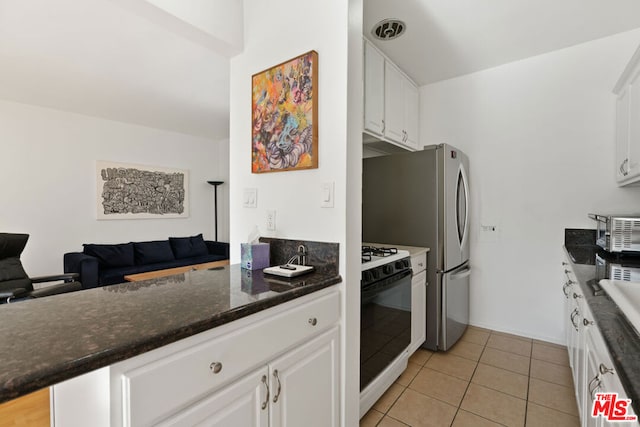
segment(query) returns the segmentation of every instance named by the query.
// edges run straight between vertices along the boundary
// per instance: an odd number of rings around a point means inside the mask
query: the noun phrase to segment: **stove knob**
[[[395,265],[395,269],[398,270],[403,270],[401,269],[405,268],[404,262],[401,259],[400,261],[396,261]]]
[[[364,271],[362,277],[364,282],[370,282],[372,279],[372,275],[370,271]]]
[[[378,279],[380,275],[378,269],[374,269],[370,270],[371,275],[373,278],[374,279]]]
[[[410,268],[411,266],[410,261],[408,260],[403,260],[403,264],[405,268]]]
[[[394,268],[391,264],[387,264],[383,266],[383,273],[386,274],[391,274],[394,272]]]

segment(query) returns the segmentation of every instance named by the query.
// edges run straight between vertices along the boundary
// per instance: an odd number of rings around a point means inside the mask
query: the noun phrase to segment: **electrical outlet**
[[[274,210],[267,210],[266,213],[266,226],[267,230],[271,231],[275,231],[276,229],[276,211]]]

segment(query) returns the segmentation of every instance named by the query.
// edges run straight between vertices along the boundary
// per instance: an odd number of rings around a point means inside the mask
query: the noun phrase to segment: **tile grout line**
[[[414,376],[409,382],[407,386],[405,386],[398,384],[396,379],[393,384],[396,384],[403,388],[402,392],[398,396],[389,406],[389,408],[384,412],[382,417],[376,424],[377,427],[382,421],[387,416],[405,425],[408,425],[401,421],[389,415],[388,414],[391,409],[405,392],[409,387],[415,378]],[[424,363],[425,364],[420,365],[420,369],[424,368],[424,366],[429,359],[433,356],[433,352],[429,357]]]
[[[495,348],[488,345],[492,336],[513,339],[518,339],[490,330],[483,330],[489,333],[476,360],[458,355],[457,356],[463,359],[475,361],[475,366],[468,380],[466,380],[466,386],[459,403],[456,407],[453,418],[449,426],[452,426],[462,409],[461,407],[470,387],[472,380],[476,373],[483,355],[484,355],[487,348],[519,356],[525,356],[520,353],[499,348]],[[535,342],[533,339],[523,340],[524,342],[528,341],[531,345],[528,356],[529,362],[527,374],[527,384],[525,401],[524,426],[527,422],[531,387],[533,359],[534,360],[559,366],[566,367],[566,364],[553,361],[535,358],[533,356],[534,345],[538,344],[547,348],[559,349],[560,348]],[[385,412],[377,411],[382,413],[382,417],[376,424],[377,427],[386,416],[397,422],[410,427],[411,425],[390,415],[389,412],[410,387],[422,370],[426,368],[429,361],[438,351],[431,353],[425,361],[420,364],[411,362],[421,367],[409,382],[405,385],[394,383],[402,387],[402,391],[393,401]],[[574,414],[562,411],[543,405],[537,404],[543,407],[575,418]],[[570,389],[572,388],[563,384],[558,384],[540,379],[535,379],[548,384]],[[501,425],[503,424],[472,412],[470,414],[491,422]],[[448,401],[426,395],[428,397],[452,406]],[[518,398],[512,394],[488,388],[505,395]],[[447,375],[449,374],[434,369],[434,371]],[[481,345],[471,341],[464,341],[472,344]],[[518,374],[519,372],[511,371],[507,369],[506,371]],[[499,369],[505,369],[500,367],[495,367]]]
[[[524,426],[528,425],[527,424],[527,421],[529,405],[529,396],[531,381],[532,362],[533,358],[533,355],[534,343],[532,339],[529,360],[529,365],[527,383],[527,390],[525,404],[524,422]]]
[[[455,421],[460,410],[461,410],[461,406],[467,393],[474,375],[478,367],[481,358],[486,348],[486,345],[491,335],[490,332],[483,346],[473,371],[468,381],[461,399],[457,406],[456,411],[449,427],[451,427]],[[473,415],[480,416],[475,414]]]

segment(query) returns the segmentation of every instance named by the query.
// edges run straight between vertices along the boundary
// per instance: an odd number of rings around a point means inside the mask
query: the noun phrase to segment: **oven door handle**
[[[374,297],[383,292],[394,288],[403,284],[403,279],[412,275],[412,270],[408,269],[410,270],[406,270],[377,282],[372,283],[366,286],[361,288],[361,302],[364,302]]]

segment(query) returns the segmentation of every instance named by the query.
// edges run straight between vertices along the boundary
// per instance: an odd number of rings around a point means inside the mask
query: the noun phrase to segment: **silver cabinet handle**
[[[566,297],[568,298],[569,296],[569,292],[568,294],[567,288],[573,284],[574,283],[570,280],[564,284],[563,289],[562,289],[565,296]]]
[[[263,375],[261,380],[264,385],[266,389],[266,397],[264,402],[262,402],[261,408],[262,410],[266,409],[270,398],[269,386],[267,382],[267,376],[265,375]]]
[[[214,374],[218,374],[222,369],[222,363],[218,362],[214,362],[210,364],[210,369]]]
[[[382,129],[381,133],[385,134],[384,133],[386,128],[385,120],[380,121],[382,122]]]
[[[587,320],[589,319],[584,318],[583,321],[583,325],[586,326],[592,325],[595,323],[592,321]]]
[[[607,368],[603,363],[600,363],[599,368],[599,372],[604,375],[608,373],[613,374],[615,373],[614,369]]]
[[[597,375],[589,382],[588,386],[589,394],[590,395],[592,399],[595,399],[594,393],[601,387],[601,382],[598,375]],[[593,389],[592,387],[593,384]]]
[[[578,324],[575,321],[575,317],[579,315],[579,311],[576,309],[575,308],[571,314],[570,319],[572,324],[576,330],[576,331],[580,331],[579,330]]]
[[[566,262],[562,262],[562,266],[568,266],[568,263]],[[566,270],[565,271],[566,273]]]
[[[575,299],[579,298],[583,298],[583,296],[578,294],[574,292],[573,294],[573,298]]]
[[[277,380],[277,389],[273,399],[273,403],[277,403],[281,390],[281,383],[278,374],[278,370],[274,370],[273,373],[275,380]]]
[[[308,323],[313,326],[316,326],[317,324],[317,318],[313,317],[315,318],[309,318]]]
[[[620,167],[620,170],[623,175],[626,176],[628,175],[628,169],[625,170],[625,166],[627,166],[629,161],[629,160],[627,157],[622,163]]]

